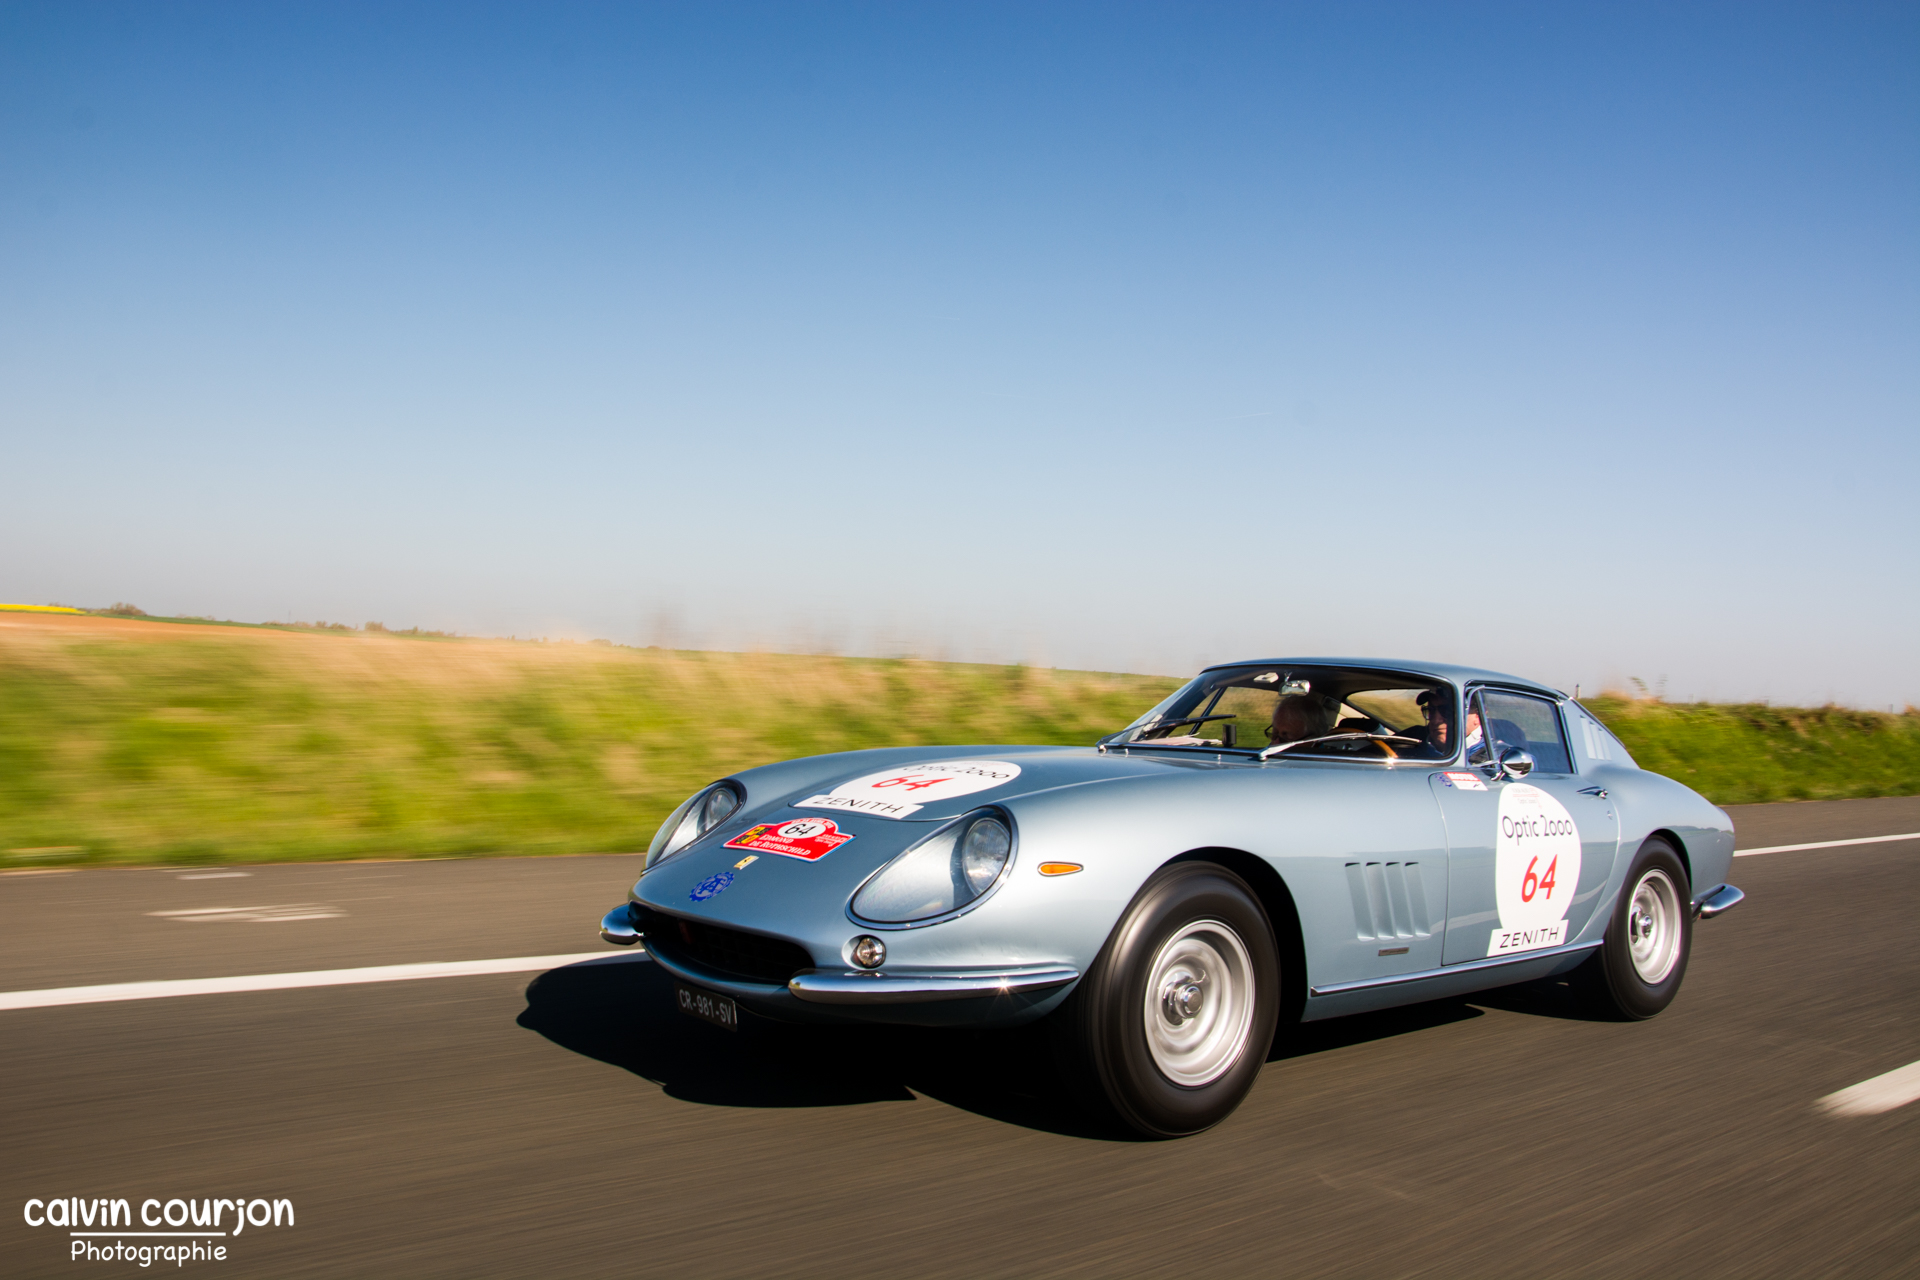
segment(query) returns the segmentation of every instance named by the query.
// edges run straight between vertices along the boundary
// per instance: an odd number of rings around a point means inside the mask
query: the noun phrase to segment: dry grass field
[[[663,815],[695,788],[738,768],[803,754],[912,743],[1086,743],[1128,721],[1178,683],[1169,679],[984,666],[770,654],[699,653],[489,640],[410,638],[354,631],[295,631],[103,617],[0,612],[0,861],[25,866],[73,861],[168,862],[635,850],[644,847]]]

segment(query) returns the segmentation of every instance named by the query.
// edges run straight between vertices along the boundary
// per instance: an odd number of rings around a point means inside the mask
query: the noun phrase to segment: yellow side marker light
[[[1077,873],[1083,869],[1083,865],[1066,862],[1046,862],[1039,865],[1039,872],[1044,876],[1059,876]]]

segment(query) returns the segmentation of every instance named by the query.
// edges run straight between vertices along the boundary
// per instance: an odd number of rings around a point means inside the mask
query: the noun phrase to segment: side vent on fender
[[[1403,862],[1347,862],[1345,867],[1354,909],[1358,937],[1363,940],[1390,938],[1426,938],[1432,931],[1417,861]]]

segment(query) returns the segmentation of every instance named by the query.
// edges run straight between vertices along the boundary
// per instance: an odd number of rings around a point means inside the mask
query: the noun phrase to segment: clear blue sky
[[[743,647],[759,644],[1166,671],[1236,656],[1336,652],[1462,659],[1588,688],[1637,676],[1677,697],[1920,701],[1920,8],[1910,4],[721,5],[95,4],[0,5],[0,600],[134,603],[156,611]]]

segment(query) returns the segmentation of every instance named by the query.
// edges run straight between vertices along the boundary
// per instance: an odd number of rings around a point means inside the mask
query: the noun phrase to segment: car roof
[[[1559,697],[1567,696],[1564,692],[1538,681],[1489,670],[1442,663],[1420,661],[1341,657],[1295,657],[1260,659],[1210,664],[1205,670],[1258,665],[1285,666],[1290,665],[1368,668],[1434,676],[1462,686],[1471,682],[1486,682],[1533,689]]]

